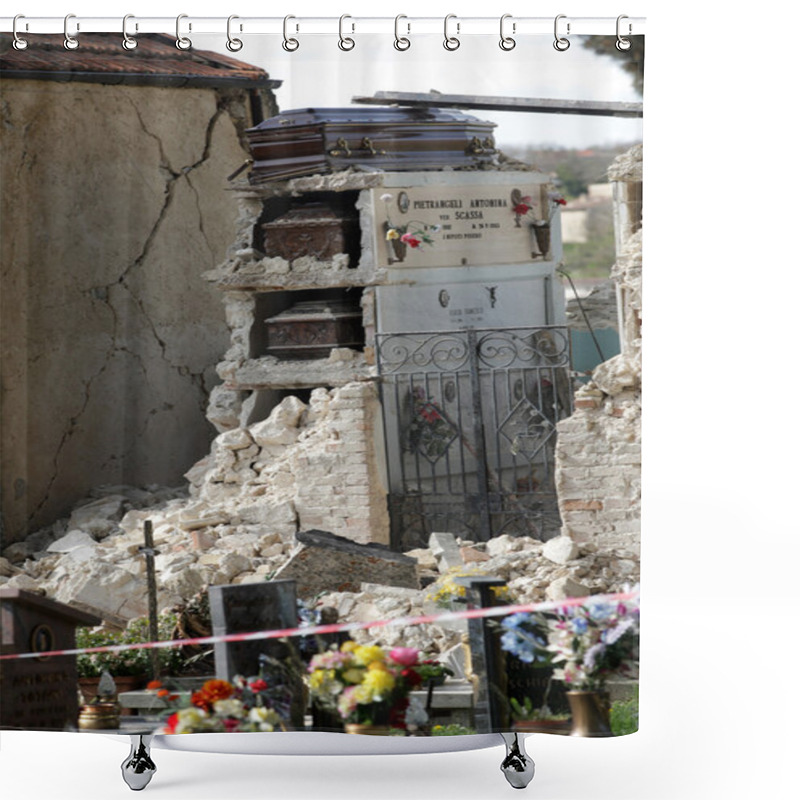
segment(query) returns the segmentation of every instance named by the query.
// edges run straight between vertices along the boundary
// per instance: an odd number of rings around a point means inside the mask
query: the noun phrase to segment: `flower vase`
[[[534,225],[533,228],[538,248],[541,252],[542,256],[546,258],[550,249],[551,235],[550,224],[545,224],[543,225]]]
[[[396,262],[403,262],[407,251],[407,244],[398,238],[390,240],[395,257]]]
[[[384,725],[361,724],[353,723],[345,723],[345,732],[349,734],[370,735],[391,735],[391,727]]]
[[[608,705],[601,693],[590,691],[567,691],[566,695],[569,703],[572,717],[572,727],[570,735],[588,737],[605,737],[613,735],[610,728]]]

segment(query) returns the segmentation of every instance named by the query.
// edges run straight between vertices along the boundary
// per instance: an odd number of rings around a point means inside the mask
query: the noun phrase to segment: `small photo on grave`
[[[593,35],[521,38],[506,14],[503,37],[459,37],[452,17],[443,43],[396,20],[397,41],[340,23],[342,36],[305,36],[304,22],[286,18],[285,41],[236,29],[201,33],[179,18],[178,35],[140,32],[128,15],[123,47],[119,31],[30,33],[0,33],[4,120],[2,222],[2,525],[0,529],[0,728],[134,735],[129,775],[134,784],[151,774],[149,741],[176,748],[213,747],[215,739],[178,735],[314,733],[368,752],[428,752],[506,742],[508,771],[529,774],[520,743],[529,732],[584,737],[618,737],[638,730],[641,473],[642,84],[643,38]]]

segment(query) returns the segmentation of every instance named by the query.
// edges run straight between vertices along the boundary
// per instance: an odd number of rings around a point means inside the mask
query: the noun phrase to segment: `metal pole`
[[[154,548],[152,526],[152,520],[144,520],[144,547],[140,547],[140,551],[145,555],[147,577],[148,599],[149,633],[150,641],[158,641],[158,619],[157,588],[154,558],[158,553]],[[150,649],[150,656],[152,679],[157,681],[160,676],[159,650],[155,649]]]

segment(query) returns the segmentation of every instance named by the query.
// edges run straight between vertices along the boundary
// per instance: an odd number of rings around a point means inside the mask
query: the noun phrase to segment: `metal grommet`
[[[122,32],[123,38],[122,43],[122,47],[127,50],[132,50],[136,48],[138,44],[137,40],[129,35],[127,32],[127,23],[129,19],[133,19],[135,15],[128,14],[123,17],[122,28]],[[138,30],[138,25],[136,27]]]
[[[516,45],[516,41],[511,37],[505,36],[504,29],[505,20],[511,18],[512,14],[503,14],[500,20],[500,39],[499,46],[502,50],[507,51],[513,50]],[[516,33],[516,24],[512,22],[512,33]]]
[[[74,14],[66,14],[64,22],[64,47],[68,50],[74,50],[79,47],[79,43],[77,39],[69,34],[68,27],[69,20],[77,16]],[[79,31],[79,24],[77,28]]]
[[[399,19],[407,19],[407,15],[399,15],[395,17],[394,32],[394,37],[395,35],[394,46],[397,51],[404,51],[409,49],[411,45],[410,39],[406,37],[401,37],[399,34]],[[407,32],[410,33],[410,24],[407,23]]]
[[[632,44],[630,39],[626,38],[621,35],[621,21],[624,19],[630,19],[625,15],[621,15],[617,18],[616,27],[616,33],[617,39],[615,46],[618,51],[625,52],[631,48]],[[632,27],[630,23],[628,25],[628,35],[631,34]]]
[[[292,52],[299,48],[299,41],[295,38],[288,37],[288,21],[296,18],[292,15],[288,15],[284,17],[283,28],[283,39],[282,46],[285,51]]]
[[[554,26],[554,37],[555,35],[554,47],[558,52],[563,52],[569,49],[571,43],[567,38],[559,36],[558,27],[560,19],[566,19],[566,15],[560,14],[555,17]],[[570,35],[570,24],[568,21],[566,28],[567,35]]]
[[[456,37],[449,36],[448,29],[448,24],[450,19],[456,19],[456,15],[452,14],[448,14],[445,18],[444,23],[444,38],[443,47],[449,51],[456,51],[460,46],[460,40]],[[460,33],[460,23],[456,23],[456,33]]]
[[[241,39],[232,37],[231,32],[231,24],[234,19],[239,19],[239,17],[235,15],[228,16],[227,25],[227,35],[226,48],[232,52],[237,52],[242,49],[243,43]]]
[[[13,41],[11,42],[15,50],[23,50],[27,48],[29,44],[27,40],[21,38],[17,31],[17,21],[25,18],[24,15],[19,14],[14,16],[12,26]]]
[[[343,37],[343,23],[345,19],[351,19],[351,15],[345,14],[340,17],[339,22],[339,38],[338,47],[344,51],[351,51],[355,46],[355,41],[350,37]],[[355,29],[354,24],[352,24],[353,33]]]
[[[191,40],[187,37],[182,36],[180,30],[180,24],[182,19],[188,18],[188,14],[180,14],[176,19],[176,47],[180,50],[187,50],[191,48],[192,44]],[[191,31],[191,25],[189,27]]]

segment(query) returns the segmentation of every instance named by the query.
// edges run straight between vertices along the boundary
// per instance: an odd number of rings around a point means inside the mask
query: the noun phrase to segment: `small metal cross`
[[[149,633],[149,641],[158,641],[158,620],[157,589],[154,557],[160,553],[154,549],[152,526],[152,520],[144,520],[144,546],[139,546],[139,552],[145,555],[147,577],[148,599]],[[160,676],[160,665],[158,649],[150,649],[150,657],[152,680],[158,680]]]

